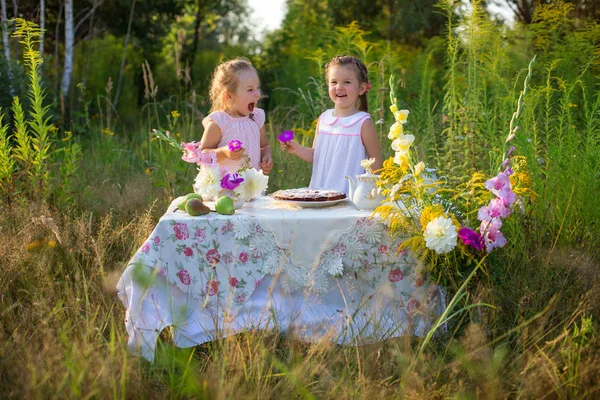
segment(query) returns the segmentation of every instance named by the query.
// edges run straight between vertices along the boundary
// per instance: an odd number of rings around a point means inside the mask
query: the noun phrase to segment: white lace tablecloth
[[[175,199],[148,239],[132,258],[116,286],[125,308],[130,351],[152,360],[158,335],[167,326],[172,326],[175,345],[189,347],[252,328],[276,328],[282,331],[292,330],[306,340],[328,339],[340,343],[368,342],[409,333],[421,334],[442,308],[442,296],[438,287],[423,281],[417,261],[406,252],[397,252],[399,241],[391,240],[381,222],[371,217],[371,213],[357,210],[349,203],[322,208],[299,208],[265,197],[247,203],[231,217],[213,213],[195,218],[182,211],[175,211],[182,198]]]

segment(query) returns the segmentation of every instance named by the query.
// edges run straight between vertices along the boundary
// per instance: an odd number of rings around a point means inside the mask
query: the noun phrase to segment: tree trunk
[[[64,116],[64,102],[68,97],[73,68],[74,25],[73,24],[73,0],[65,0],[64,6],[65,18],[65,44],[64,67],[61,85],[61,110]]]
[[[8,31],[6,0],[0,0],[1,12],[2,33],[2,37],[4,49],[4,54],[7,64],[7,69],[8,79],[10,87],[10,92],[11,96],[15,96],[15,91],[13,85],[12,86],[13,77],[11,65],[10,45]]]
[[[43,59],[44,53],[44,49],[45,27],[45,0],[40,0],[40,45],[39,49],[40,55]]]
[[[131,31],[132,22],[134,14],[135,8],[136,0],[132,0],[132,2],[128,24],[127,31],[124,44],[124,47],[119,74],[117,88],[114,101],[115,108],[119,99],[122,81],[123,74],[126,60],[126,53]]]
[[[190,69],[190,76],[192,79],[192,83],[194,77],[193,72],[194,68],[195,56],[197,51],[198,43],[200,39],[200,34],[201,36],[200,29],[201,23],[204,17],[204,0],[197,0],[197,9],[195,25],[193,45],[191,53],[189,56],[188,64]]]
[[[54,58],[54,104],[56,104],[58,100],[59,87],[59,78],[58,80],[60,66],[59,61],[59,48],[58,44],[60,41],[59,39],[61,18],[63,10],[63,2],[59,0],[59,11],[57,16],[57,20],[55,30],[54,43],[55,41]]]
[[[12,0],[13,4],[13,18],[17,18],[19,17],[18,10],[18,4],[17,0]],[[19,45],[18,40],[16,40],[14,41],[15,49],[15,59],[20,59],[19,49]]]

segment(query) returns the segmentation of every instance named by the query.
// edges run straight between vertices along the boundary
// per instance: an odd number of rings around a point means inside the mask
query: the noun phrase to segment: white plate
[[[273,199],[279,202],[292,205],[296,205],[300,207],[307,208],[321,208],[335,205],[346,201],[348,199],[346,198],[342,199],[333,200],[325,201],[301,201],[289,200]]]

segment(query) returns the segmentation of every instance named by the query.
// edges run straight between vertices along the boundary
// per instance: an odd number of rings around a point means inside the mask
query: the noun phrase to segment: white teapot
[[[373,210],[383,202],[384,198],[377,189],[376,183],[380,176],[367,172],[356,176],[356,180],[350,176],[346,176],[349,182],[349,197],[358,209],[365,210]]]

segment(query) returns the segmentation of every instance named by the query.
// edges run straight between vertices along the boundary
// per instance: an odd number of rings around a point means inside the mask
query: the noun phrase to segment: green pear
[[[179,203],[178,208],[178,209],[182,211],[186,211],[186,205],[187,201],[193,198],[199,199],[202,203],[203,199],[202,196],[199,194],[193,193],[189,193],[191,194],[187,194],[185,198]]]
[[[209,214],[210,210],[203,202],[196,198],[190,198],[186,203],[185,210],[189,215],[194,216],[204,215]]]
[[[218,213],[224,215],[231,215],[235,212],[233,200],[228,196],[221,196],[217,201],[215,205],[215,208]]]

